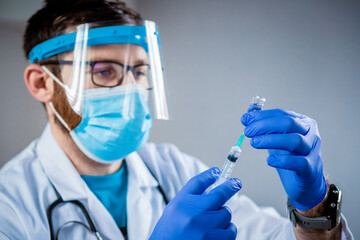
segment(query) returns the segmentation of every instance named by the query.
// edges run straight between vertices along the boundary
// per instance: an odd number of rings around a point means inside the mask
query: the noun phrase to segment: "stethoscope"
[[[51,240],[57,240],[62,229],[66,226],[70,224],[79,224],[84,227],[95,236],[98,240],[102,240],[102,238],[100,234],[97,230],[88,212],[83,204],[78,200],[68,200],[64,201],[52,183],[50,182],[57,196],[57,200],[54,201],[47,209],[47,215],[49,226],[50,233],[51,237]],[[52,213],[53,211],[56,207],[68,203],[75,205],[80,208],[85,217],[88,224],[87,226],[84,222],[76,221],[70,221],[66,222],[60,226],[55,235],[54,234],[53,224],[52,219]],[[157,182],[158,184],[157,188],[161,194],[166,205],[169,203],[164,191],[160,185],[159,181],[157,179],[151,170],[148,166],[144,160],[145,164],[151,174]],[[123,234],[125,239],[127,239],[127,236],[126,227],[124,231],[122,228],[122,232]]]

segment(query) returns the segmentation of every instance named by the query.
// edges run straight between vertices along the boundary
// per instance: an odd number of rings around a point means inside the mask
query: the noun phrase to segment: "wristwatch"
[[[337,226],[340,221],[341,205],[341,201],[342,195],[340,190],[332,183],[329,188],[327,199],[325,203],[324,210],[321,217],[311,218],[303,216],[297,212],[296,208],[292,204],[288,198],[287,205],[290,220],[295,227],[297,223],[298,224],[303,227],[307,228],[316,229],[326,229],[330,230]]]

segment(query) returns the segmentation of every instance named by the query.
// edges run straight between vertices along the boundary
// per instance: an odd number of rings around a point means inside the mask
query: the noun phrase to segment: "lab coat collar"
[[[133,152],[126,157],[126,163],[128,167],[129,179],[131,179],[136,182],[139,187],[157,187],[158,183],[154,178],[145,164],[143,160],[142,160],[137,152]]]
[[[157,189],[158,183],[151,174],[143,161],[140,157],[137,152],[134,152],[126,157],[126,163],[128,167],[128,182],[127,205],[128,218],[127,219],[128,235],[129,239],[148,239],[154,227],[154,223],[161,213],[159,213],[157,208],[153,205],[155,197],[159,190]],[[161,198],[160,201],[164,201]]]
[[[79,174],[69,159],[54,138],[51,131],[49,123],[42,134],[37,144],[36,148],[40,161],[47,176],[52,184],[64,200],[83,199],[87,199],[88,195],[87,188],[85,182],[81,178]]]

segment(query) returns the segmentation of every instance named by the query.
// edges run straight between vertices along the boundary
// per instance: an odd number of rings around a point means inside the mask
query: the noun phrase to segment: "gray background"
[[[295,1],[278,0],[274,1],[196,0],[169,1],[163,0],[131,0],[130,4],[142,13],[143,17],[158,22],[162,36],[163,52],[173,115],[173,121],[155,121],[151,137],[152,142],[173,142],[183,151],[196,156],[210,166],[221,165],[230,148],[237,140],[243,129],[239,120],[254,93],[260,94],[268,98],[264,108],[283,108],[300,112],[317,120],[322,138],[322,149],[325,172],[344,192],[343,211],[356,238],[360,238],[360,187],[359,135],[360,103],[360,1],[311,0]],[[4,1],[0,0],[0,48],[1,56],[0,71],[2,75],[0,94],[1,123],[0,166],[13,157],[32,140],[39,136],[46,123],[45,115],[41,105],[30,96],[23,82],[23,70],[27,63],[21,49],[21,39],[25,22],[41,5],[41,0]],[[243,193],[248,195],[260,205],[273,205],[281,214],[285,215],[285,193],[275,170],[266,165],[267,151],[252,149],[247,139],[243,147],[243,154],[233,174],[243,181]]]

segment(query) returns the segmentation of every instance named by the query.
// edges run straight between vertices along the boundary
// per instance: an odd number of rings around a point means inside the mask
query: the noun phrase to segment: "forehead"
[[[145,49],[141,46],[133,44],[106,44],[108,45],[103,45],[91,46],[87,48],[87,60],[93,61],[100,60],[111,60],[118,61],[123,63],[130,62],[128,63],[141,61],[143,62],[147,62],[148,57]]]
[[[144,48],[141,46],[133,44],[105,44],[107,45],[88,46],[86,50],[86,61],[93,61],[110,60],[119,62],[124,64],[131,65],[139,63],[148,63],[148,56]],[[81,59],[81,56],[74,56],[75,51],[68,51],[70,52],[63,53],[61,59],[68,60]]]

